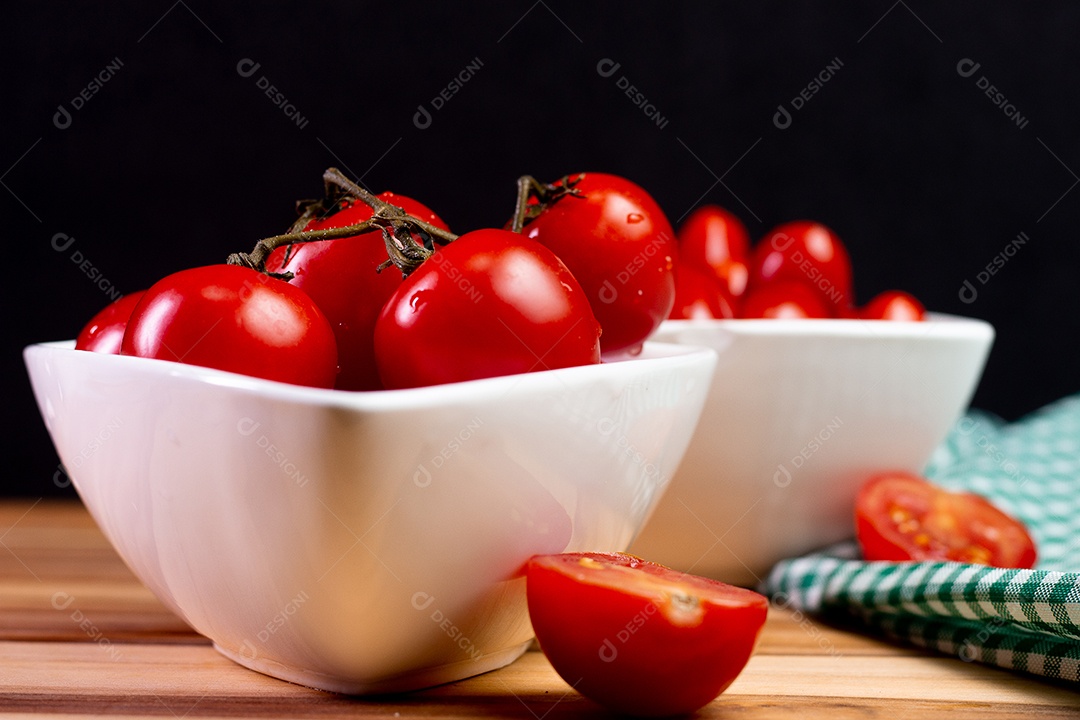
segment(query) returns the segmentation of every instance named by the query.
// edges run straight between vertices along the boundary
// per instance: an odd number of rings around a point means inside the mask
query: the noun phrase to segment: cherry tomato
[[[709,272],[681,262],[677,269],[675,302],[669,315],[671,319],[694,319],[731,318],[735,316],[731,298],[719,281]]]
[[[694,210],[678,230],[680,267],[689,264],[710,269],[723,284],[731,296],[738,297],[745,291],[748,276],[749,236],[746,227],[737,216],[718,206],[706,205]]]
[[[692,712],[712,701],[732,683],[750,658],[767,614],[767,600],[757,593],[715,581],[686,574],[621,553],[570,553],[532,557],[526,568],[526,591],[530,618],[540,646],[558,673],[582,694],[618,712],[642,716],[665,716]]]
[[[781,319],[830,318],[830,309],[818,291],[805,282],[788,280],[778,280],[751,288],[743,298],[739,310],[738,317],[750,319],[758,318]]]
[[[385,305],[375,327],[375,355],[381,379],[386,388],[416,387],[557,368],[598,363],[600,328],[582,289],[565,265],[549,249],[516,233],[498,229],[484,229],[468,233],[439,249],[405,280]]]
[[[857,495],[855,512],[857,537],[866,560],[905,561],[953,561],[1011,568],[1032,568],[1036,560],[1035,544],[1023,525],[998,509],[982,497],[971,493],[955,493],[944,490],[915,475],[899,473],[880,475],[870,479]]]
[[[137,291],[124,296],[111,303],[93,317],[80,332],[76,340],[76,349],[109,354],[119,354],[123,336],[132,311],[145,291]]]
[[[865,306],[859,310],[858,317],[862,319],[873,319],[903,321],[922,321],[925,317],[925,309],[921,302],[911,294],[901,291],[894,290],[883,292],[876,296]]]
[[[333,332],[323,313],[305,293],[285,282],[247,268],[228,265],[215,265],[188,269],[167,276],[150,287],[133,310],[121,347],[122,354],[161,359],[214,368],[283,382],[327,388],[332,387],[337,369],[337,356]]]
[[[852,304],[852,274],[849,256],[840,239],[825,225],[808,221],[795,221],[778,226],[761,240],[755,248],[750,261],[748,291],[774,280],[793,280],[808,284],[817,289],[830,308],[829,315],[843,317],[845,308]]]
[[[668,220],[656,202],[639,186],[621,177],[599,173],[586,173],[575,188],[581,196],[565,196],[553,203],[524,227],[523,234],[547,247],[563,261],[583,288],[603,329],[601,347],[604,354],[639,350],[643,342],[668,315],[674,302],[675,284],[674,271],[677,249],[674,233]]]
[[[335,387],[344,390],[373,390],[382,388],[374,356],[374,326],[382,307],[402,282],[402,275],[395,267],[376,270],[388,258],[381,232],[372,232],[352,237],[306,243],[276,249],[267,260],[266,269],[271,272],[291,271],[295,275],[289,283],[301,289],[313,299],[331,323],[337,343],[340,368]],[[372,209],[362,201],[350,200],[338,211],[328,217],[310,222],[304,230],[322,230],[361,223],[372,217]],[[385,192],[377,197],[401,208],[411,215],[443,229],[450,229],[428,207],[408,197]]]

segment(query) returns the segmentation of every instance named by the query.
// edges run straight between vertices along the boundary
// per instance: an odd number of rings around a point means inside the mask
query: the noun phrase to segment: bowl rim
[[[23,348],[24,362],[30,369],[34,355],[72,354],[81,365],[91,368],[128,366],[140,374],[219,387],[265,398],[296,403],[365,411],[404,410],[447,405],[462,402],[481,402],[505,396],[518,384],[541,392],[556,383],[586,384],[612,376],[608,366],[620,366],[663,363],[675,364],[713,362],[716,352],[706,347],[670,342],[647,341],[639,355],[621,357],[595,364],[537,371],[415,388],[353,391],[295,385],[213,368],[166,360],[74,350],[75,339],[34,343]]]
[[[658,339],[664,341],[685,331],[721,330],[732,335],[745,336],[866,338],[875,340],[886,339],[912,339],[943,340],[961,339],[992,340],[995,336],[995,328],[985,320],[949,314],[932,312],[927,314],[924,321],[894,321],[826,318],[794,319],[670,319],[663,321],[657,332]]]

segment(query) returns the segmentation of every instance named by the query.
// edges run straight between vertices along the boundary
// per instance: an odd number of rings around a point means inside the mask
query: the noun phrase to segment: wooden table
[[[174,717],[456,717],[501,716],[529,719],[603,716],[601,709],[575,693],[557,676],[540,651],[531,651],[509,667],[471,679],[400,697],[363,700],[333,695],[281,682],[232,664],[165,608],[130,574],[79,503],[51,501],[0,501],[0,715],[29,713]],[[825,716],[830,718],[899,717],[1080,717],[1080,694],[1067,687],[886,643],[773,607],[758,650],[733,687],[699,714],[704,717],[743,717],[764,718]]]

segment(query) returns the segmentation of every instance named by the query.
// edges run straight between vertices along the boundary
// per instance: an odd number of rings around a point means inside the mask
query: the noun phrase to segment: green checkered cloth
[[[1008,425],[987,414],[971,413],[961,419],[931,459],[925,475],[947,489],[976,491],[1025,523],[1034,538],[1040,556],[1036,570],[1005,569],[949,562],[890,563],[861,561],[853,541],[807,556],[780,562],[763,583],[763,591],[779,604],[810,613],[854,616],[870,628],[897,639],[973,661],[1062,680],[1080,682],[1080,396],[1070,396],[1018,422]]]

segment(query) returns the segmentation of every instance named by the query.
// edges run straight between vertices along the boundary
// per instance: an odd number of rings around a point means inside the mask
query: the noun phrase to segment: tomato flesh
[[[670,319],[724,319],[734,317],[733,299],[722,284],[712,274],[691,265],[680,264],[676,276],[676,285],[675,302],[669,315]]]
[[[911,294],[897,290],[883,292],[876,296],[865,306],[859,310],[858,317],[862,319],[872,319],[916,322],[925,320],[925,309],[921,302]]]
[[[600,359],[600,328],[582,289],[565,265],[547,248],[516,233],[499,229],[484,229],[468,233],[436,251],[401,284],[385,305],[375,325],[375,356],[381,380],[387,389],[417,387],[598,363]]]
[[[763,285],[752,287],[744,296],[739,306],[739,317],[747,319],[793,319],[826,318],[831,317],[829,306],[818,291],[805,282],[790,280],[777,280]]]
[[[668,315],[674,302],[675,288],[674,268],[677,257],[677,242],[670,223],[656,201],[643,189],[627,179],[603,173],[586,173],[574,187],[578,195],[559,198],[523,228],[523,234],[547,247],[564,262],[583,289],[602,328],[601,348],[604,354],[639,351],[644,341]]]
[[[1001,511],[984,498],[973,493],[954,493],[935,486],[918,476],[907,474],[887,474],[871,478],[861,489],[856,500],[856,534],[865,559],[871,561],[952,561],[1010,568],[1032,568],[1037,560],[1036,545],[1023,524]]]
[[[767,615],[767,600],[757,593],[713,580],[684,574],[622,553],[571,553],[533,557],[527,564],[527,594],[530,616],[540,647],[561,677],[585,696],[618,712],[641,716],[665,716],[692,712],[712,701],[731,684],[749,660]]]
[[[706,269],[716,277],[731,296],[738,297],[745,291],[748,273],[747,263],[749,258],[749,234],[744,224],[732,213],[716,205],[704,205],[694,210],[680,227],[678,233],[679,256],[680,268],[690,265]]]
[[[830,308],[829,315],[843,317],[853,298],[851,263],[847,250],[836,234],[823,224],[809,221],[794,221],[777,226],[756,245],[750,261],[748,291],[772,281],[787,280],[801,282],[813,287]]]
[[[76,349],[109,354],[119,354],[124,333],[133,310],[143,295],[145,291],[137,291],[124,296],[111,303],[94,316],[82,329],[76,339]]]
[[[382,308],[402,282],[402,273],[393,267],[377,270],[388,257],[382,234],[377,231],[355,236],[277,248],[267,260],[266,269],[272,273],[291,272],[295,275],[289,282],[309,295],[324,313],[332,326],[337,344],[340,368],[334,387],[344,390],[374,390],[382,388],[374,355],[374,327]],[[352,199],[344,202],[342,208],[329,216],[311,221],[304,230],[311,231],[350,226],[369,220],[373,214],[372,207],[359,200]],[[447,225],[427,207],[408,197],[384,191],[378,198],[399,207],[409,214],[447,231]]]
[[[169,275],[150,287],[133,310],[121,346],[122,354],[204,366],[294,384],[331,388],[337,371],[337,354],[333,333],[328,321],[312,300],[300,290],[287,283],[248,268],[230,265],[216,265],[187,269]]]

